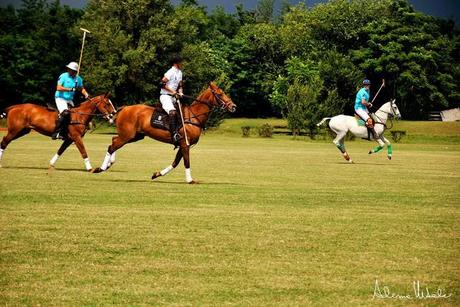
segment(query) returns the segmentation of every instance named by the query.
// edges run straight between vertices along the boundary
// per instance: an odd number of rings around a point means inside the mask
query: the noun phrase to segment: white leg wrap
[[[100,168],[104,171],[108,168],[110,161],[111,156],[107,151],[105,158],[101,167]]]
[[[57,154],[55,154],[50,161],[50,165],[53,166],[54,166],[57,161],[58,160],[60,156]]]
[[[115,152],[113,152],[111,156],[110,161],[111,164],[115,163],[116,159]]]
[[[85,166],[87,170],[91,170],[92,168],[89,158],[85,158],[84,160]]]
[[[160,172],[161,176],[165,176],[166,175],[174,169],[172,165],[171,165],[167,167]]]
[[[189,183],[193,181],[191,174],[191,172],[190,168],[186,168],[185,171],[186,182]]]
[[[3,155],[4,149],[0,149],[0,162],[1,160]]]

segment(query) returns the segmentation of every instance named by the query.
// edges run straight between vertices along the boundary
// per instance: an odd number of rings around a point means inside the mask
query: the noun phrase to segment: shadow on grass
[[[190,185],[185,182],[183,181],[160,181],[148,179],[109,179],[105,178],[100,180],[101,181],[111,182],[124,183],[143,183],[164,184],[184,185]],[[209,182],[197,181],[199,182],[195,184],[193,185],[203,186],[223,185],[234,186],[244,186],[244,184],[231,183],[227,182]]]
[[[4,166],[1,168],[6,169],[15,169],[34,170],[43,170],[48,172],[50,168],[46,167],[42,167],[26,166]],[[55,168],[50,172],[57,172],[61,171],[72,172],[82,172],[90,174],[90,172],[89,172],[83,168],[62,168],[58,167],[60,168]],[[111,172],[118,173],[124,173],[128,171],[112,170],[111,171]]]
[[[334,162],[334,164],[345,165],[367,165],[384,166],[391,166],[400,165],[396,163],[387,162],[389,163],[384,163],[366,162],[358,162],[354,161],[353,163],[350,163],[346,161],[342,161],[344,162]]]

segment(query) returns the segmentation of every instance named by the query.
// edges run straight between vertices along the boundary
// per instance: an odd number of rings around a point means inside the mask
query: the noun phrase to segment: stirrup
[[[58,133],[53,133],[52,137],[51,135],[52,140],[61,139],[63,140],[64,138],[61,134],[60,132],[56,132]]]
[[[172,133],[171,136],[173,142],[176,143],[180,143],[178,142],[182,139],[182,135],[180,133],[176,132],[174,133]]]

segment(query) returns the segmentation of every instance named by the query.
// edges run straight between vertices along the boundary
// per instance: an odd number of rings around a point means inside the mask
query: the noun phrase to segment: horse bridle
[[[101,116],[107,118],[107,120],[109,120],[113,119],[117,112],[110,99],[106,97],[103,98],[106,98],[108,100],[114,111],[110,113],[107,107],[108,105],[107,103],[104,107],[104,110],[107,112],[102,114],[96,113],[90,113],[74,112],[81,115]],[[97,102],[92,101],[97,97],[93,97],[88,100],[94,108],[95,110],[98,109],[98,105],[102,102],[102,99]]]
[[[194,114],[189,108],[189,112],[194,116],[191,116],[185,121],[186,123],[198,126],[202,128],[204,128],[204,126],[198,118],[202,115],[208,114],[217,106],[208,102],[210,101],[199,100],[201,99],[194,98],[191,96],[183,95],[184,97],[192,99],[197,102],[202,103],[208,106],[209,110],[205,112],[198,114]],[[217,107],[218,106],[220,105],[220,109],[222,110],[226,110],[231,103],[232,102],[226,101],[221,96],[221,94],[217,93],[210,85],[210,88],[211,92],[218,103]],[[194,119],[194,118],[198,120],[198,123],[195,123],[190,120]]]
[[[377,123],[374,124],[380,124],[384,126],[385,128],[390,129],[393,127],[393,119],[396,115],[396,112],[394,107],[393,106],[393,101],[391,101],[390,104],[391,112],[387,112],[382,110],[376,110],[378,111],[388,115],[388,118],[391,124],[390,128],[389,126],[385,124],[381,122],[375,122]],[[381,121],[383,120],[382,119],[374,113],[374,116],[378,118]]]
[[[224,110],[228,109],[228,106],[232,103],[229,101],[224,101],[226,100],[221,97],[221,94],[217,93],[211,86],[211,91],[214,97],[220,104],[221,109]]]

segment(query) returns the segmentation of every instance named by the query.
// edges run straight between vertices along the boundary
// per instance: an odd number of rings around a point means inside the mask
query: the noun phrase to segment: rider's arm
[[[174,95],[175,93],[176,95],[176,91],[167,86],[167,82],[169,81],[167,77],[165,76],[164,76],[161,81],[162,81],[163,85],[164,84],[163,88],[167,90],[169,92]]]
[[[81,91],[85,98],[87,99],[89,96],[89,94],[85,88],[83,87]]]
[[[57,91],[67,92],[71,92],[77,90],[74,88],[68,88],[61,86],[63,85],[57,84]]]
[[[183,94],[183,81],[180,81],[178,89],[178,93],[181,97]]]
[[[363,98],[362,97],[361,102],[362,104],[367,107],[371,105],[370,103]]]

